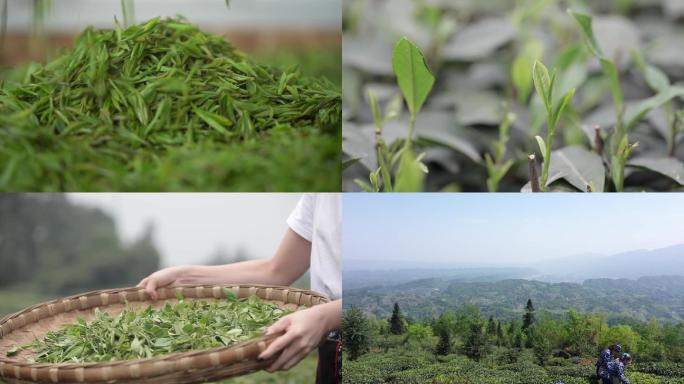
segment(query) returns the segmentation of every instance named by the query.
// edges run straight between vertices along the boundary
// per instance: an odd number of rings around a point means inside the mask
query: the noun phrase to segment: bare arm
[[[181,266],[166,268],[152,274],[141,281],[137,286],[144,287],[149,294],[156,299],[156,289],[160,287],[188,284],[193,285],[204,285],[234,283],[249,283],[275,285],[290,285],[308,270],[310,265],[311,243],[292,230],[288,228],[273,257],[267,260],[254,260],[218,266]]]

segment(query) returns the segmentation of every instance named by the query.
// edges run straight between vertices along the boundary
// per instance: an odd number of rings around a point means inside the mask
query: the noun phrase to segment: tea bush
[[[388,165],[386,156],[377,156],[377,147],[398,148],[410,140],[427,175],[417,173],[412,190],[447,191],[674,191],[684,189],[684,58],[673,48],[684,44],[678,25],[682,15],[669,0],[568,2],[559,0],[504,2],[481,1],[437,2],[350,0],[344,9],[344,108],[343,149],[346,161],[343,182],[344,190],[358,190],[358,180],[367,180],[371,171],[371,189],[361,183],[361,190],[388,190],[383,186],[399,172],[398,159]],[[405,34],[423,55],[434,78],[416,77],[418,84],[433,89],[416,117],[407,98],[410,113],[403,113],[395,101],[404,90],[394,84],[401,76],[391,64],[394,43]],[[383,107],[388,112],[382,120],[376,118]],[[389,22],[378,24],[376,14]]]

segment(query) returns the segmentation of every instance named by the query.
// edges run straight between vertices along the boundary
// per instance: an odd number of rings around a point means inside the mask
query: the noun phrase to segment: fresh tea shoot
[[[396,97],[388,105],[383,117],[374,94],[370,90],[368,96],[375,126],[375,144],[378,163],[378,168],[369,175],[370,185],[361,180],[354,180],[365,192],[422,192],[427,167],[421,161],[424,155],[416,155],[412,144],[417,116],[426,100],[435,82],[434,76],[430,71],[423,53],[414,43],[404,37],[395,46],[392,58],[392,66],[401,93],[410,113],[407,137],[402,141],[396,141],[388,146],[383,139],[382,132],[385,121],[399,117],[402,108],[401,99]]]
[[[257,63],[235,49],[220,36],[204,33],[180,18],[163,20],[156,18],[142,24],[110,30],[86,29],[77,40],[73,51],[45,65],[28,67],[19,81],[0,83],[0,190],[333,190],[339,188],[339,174],[329,170],[339,164],[339,138],[341,103],[339,89],[328,81],[304,77],[296,68],[281,69]]]
[[[68,325],[57,331],[50,331],[43,340],[37,340],[30,346],[37,354],[35,361],[43,363],[68,363],[97,362],[144,358],[184,351],[229,346],[259,336],[265,328],[289,312],[273,304],[265,303],[255,296],[239,299],[229,291],[225,291],[225,300],[213,303],[200,300],[183,300],[182,296],[177,304],[168,304],[159,309],[148,307],[140,313],[128,308],[114,316],[95,308],[95,319],[88,321],[79,318],[77,323]]]

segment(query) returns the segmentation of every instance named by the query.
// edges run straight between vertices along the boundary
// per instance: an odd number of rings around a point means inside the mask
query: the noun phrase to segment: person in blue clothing
[[[619,360],[612,361],[607,364],[608,371],[610,375],[611,383],[630,384],[630,382],[625,375],[625,366],[629,364],[632,360],[631,356],[627,353],[623,353]]]
[[[613,361],[615,357],[619,356],[622,350],[620,344],[614,344],[604,349],[600,352],[599,357],[596,363],[596,376],[601,380],[602,384],[611,384],[610,375],[608,371],[607,364]]]

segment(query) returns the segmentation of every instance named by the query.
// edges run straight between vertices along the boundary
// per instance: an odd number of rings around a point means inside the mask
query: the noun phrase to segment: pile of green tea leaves
[[[110,30],[86,29],[78,38],[72,51],[44,65],[30,65],[0,82],[0,190],[339,190],[339,172],[329,171],[340,167],[341,100],[339,88],[325,79],[306,78],[296,67],[281,69],[257,63],[235,49],[220,36],[204,33],[181,18],[160,20],[156,18],[142,24]]]
[[[259,336],[265,328],[289,312],[273,304],[263,302],[255,296],[239,299],[229,291],[224,291],[225,300],[212,303],[200,300],[185,300],[181,297],[177,304],[168,304],[159,309],[148,307],[144,310],[137,312],[129,308],[114,316],[95,308],[95,319],[88,321],[79,318],[77,323],[68,325],[57,331],[50,331],[43,340],[37,340],[30,346],[37,354],[34,361],[49,363],[76,362],[96,362],[144,358],[178,352],[227,346]]]

